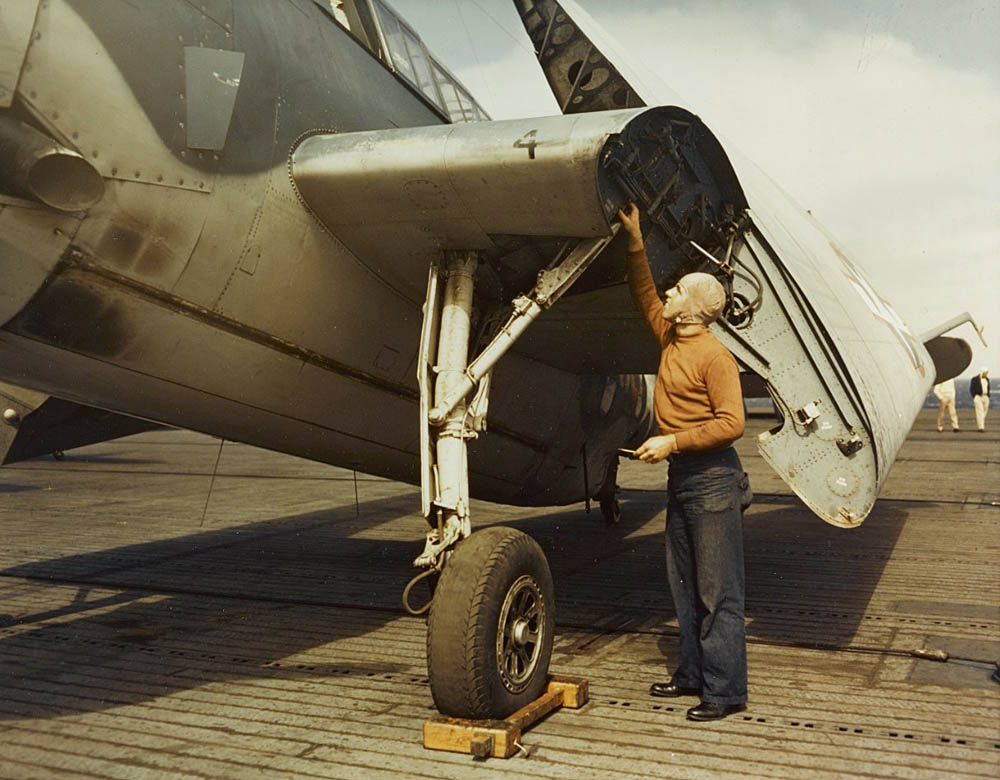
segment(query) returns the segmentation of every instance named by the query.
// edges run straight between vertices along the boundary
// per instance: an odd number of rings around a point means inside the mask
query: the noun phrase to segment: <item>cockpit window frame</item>
[[[339,25],[345,28],[383,64],[421,97],[428,102],[450,123],[488,121],[492,118],[475,99],[470,90],[433,56],[418,34],[387,0],[351,0],[355,5],[362,4],[370,17],[374,29],[361,35],[345,26],[338,16],[332,0],[312,0]],[[449,87],[455,91],[454,104],[448,101]],[[371,40],[371,32],[375,32],[376,41]],[[344,14],[349,20],[351,14]]]

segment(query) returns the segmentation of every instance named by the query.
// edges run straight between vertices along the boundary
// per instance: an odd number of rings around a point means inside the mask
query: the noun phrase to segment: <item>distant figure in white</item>
[[[970,386],[970,390],[973,400],[977,429],[982,433],[985,429],[985,421],[989,406],[989,388],[988,369],[984,366],[978,375],[971,380]]]
[[[942,433],[945,414],[949,416],[953,433],[959,431],[959,426],[955,402],[956,394],[954,379],[949,379],[934,386],[933,392],[939,402],[939,413],[937,419],[937,431]]]

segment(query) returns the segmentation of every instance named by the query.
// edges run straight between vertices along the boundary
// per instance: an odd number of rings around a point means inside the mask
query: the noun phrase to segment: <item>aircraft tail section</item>
[[[0,383],[0,405],[3,417],[0,426],[0,466],[7,464],[154,429],[162,426],[139,419],[124,416],[56,398],[35,391]]]
[[[977,325],[971,315],[966,311],[943,323],[919,336],[934,363],[936,384],[958,376],[972,363],[972,348],[964,339],[943,335],[963,324],[970,323],[984,346],[988,346],[983,334],[983,327]]]
[[[946,336],[937,336],[923,343],[933,362],[935,371],[934,383],[937,384],[958,376],[971,364],[973,355],[971,346],[964,339]]]

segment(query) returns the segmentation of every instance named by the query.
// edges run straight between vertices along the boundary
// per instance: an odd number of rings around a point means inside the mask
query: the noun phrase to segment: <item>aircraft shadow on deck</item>
[[[403,522],[420,500],[412,492],[348,506],[12,566],[0,572],[3,576],[46,580],[76,589],[65,603],[20,616],[0,615],[0,629],[46,620],[60,622],[0,637],[0,697],[21,696],[19,680],[55,682],[71,699],[38,695],[0,718],[55,717],[78,711],[112,709],[203,684],[202,675],[157,677],[159,664],[212,666],[203,677],[221,678],[391,674],[423,665],[422,655],[405,666],[373,660],[358,664],[356,650],[342,663],[282,663],[283,659],[333,642],[374,632],[402,613],[400,598],[404,585],[416,572],[411,562],[422,549],[423,520],[415,515],[409,539],[392,538],[392,530],[380,532],[378,526]],[[510,523],[529,532],[576,525],[550,554],[572,561],[587,555],[595,540],[586,527],[603,527],[599,512],[581,522],[582,512],[575,508],[538,518],[523,518]],[[112,682],[125,673],[141,678],[144,664],[151,668],[150,680],[124,687]],[[625,524],[605,534],[629,533],[635,524]],[[421,585],[412,599],[419,604],[428,594]],[[103,692],[95,681],[107,678],[109,690]],[[80,672],[81,682],[73,681],[74,669]],[[141,599],[166,594],[155,602]],[[107,594],[105,588],[124,592]]]
[[[821,647],[844,647],[853,642],[906,521],[906,512],[896,503],[879,501],[863,525],[854,529],[840,529],[819,521],[807,508],[790,497],[795,503],[780,507],[757,507],[747,514],[745,530],[746,547],[748,636],[761,641]]]
[[[16,618],[0,615],[0,628],[44,620],[63,619],[37,629],[0,636],[0,652],[7,658],[0,676],[0,695],[19,678],[56,682],[74,690],[72,669],[89,678],[114,680],[125,668],[141,677],[143,664],[211,665],[206,672],[155,678],[138,685],[76,691],[64,706],[59,698],[46,697],[0,717],[57,717],[71,711],[108,709],[154,698],[220,678],[391,674],[405,671],[398,664],[373,660],[358,664],[356,651],[343,663],[282,663],[289,657],[336,641],[368,634],[401,615],[400,593],[415,571],[411,563],[422,547],[422,520],[414,515],[412,539],[374,538],[378,528],[412,515],[417,497],[408,493],[342,507],[9,567],[2,575],[70,583],[78,589],[68,603]],[[825,644],[850,641],[884,566],[903,521],[902,513],[882,504],[866,524],[877,549],[863,539],[843,548],[844,531],[825,527],[799,505],[753,511],[747,522],[748,597],[751,637],[808,644],[816,634],[796,635],[800,622],[772,621],[773,614],[756,614],[754,605],[791,604],[808,609],[811,598],[823,624]],[[578,506],[541,514],[529,508],[505,508],[502,522],[533,535],[549,556],[556,584],[560,622],[588,621],[603,614],[610,624],[622,625],[621,615],[673,618],[666,581],[661,525],[649,522],[663,516],[663,495],[656,492],[637,499],[625,496],[622,523],[608,528],[597,511],[586,516]],[[811,588],[802,589],[801,578],[782,575],[784,566],[807,567]],[[122,593],[90,595],[97,588],[122,589]],[[404,668],[408,674],[423,663],[422,655]],[[664,652],[669,656],[674,639],[665,635]],[[427,595],[421,585],[413,596],[416,604]],[[139,600],[155,594],[168,594],[157,601]],[[825,594],[838,593],[835,609]]]

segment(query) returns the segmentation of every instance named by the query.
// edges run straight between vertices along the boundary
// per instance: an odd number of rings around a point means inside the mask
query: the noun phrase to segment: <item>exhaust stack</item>
[[[58,143],[48,136],[17,120],[7,116],[0,116],[0,186],[16,194],[27,195],[57,210],[69,212],[85,210],[98,202],[104,195],[104,180],[96,168],[78,153]]]

